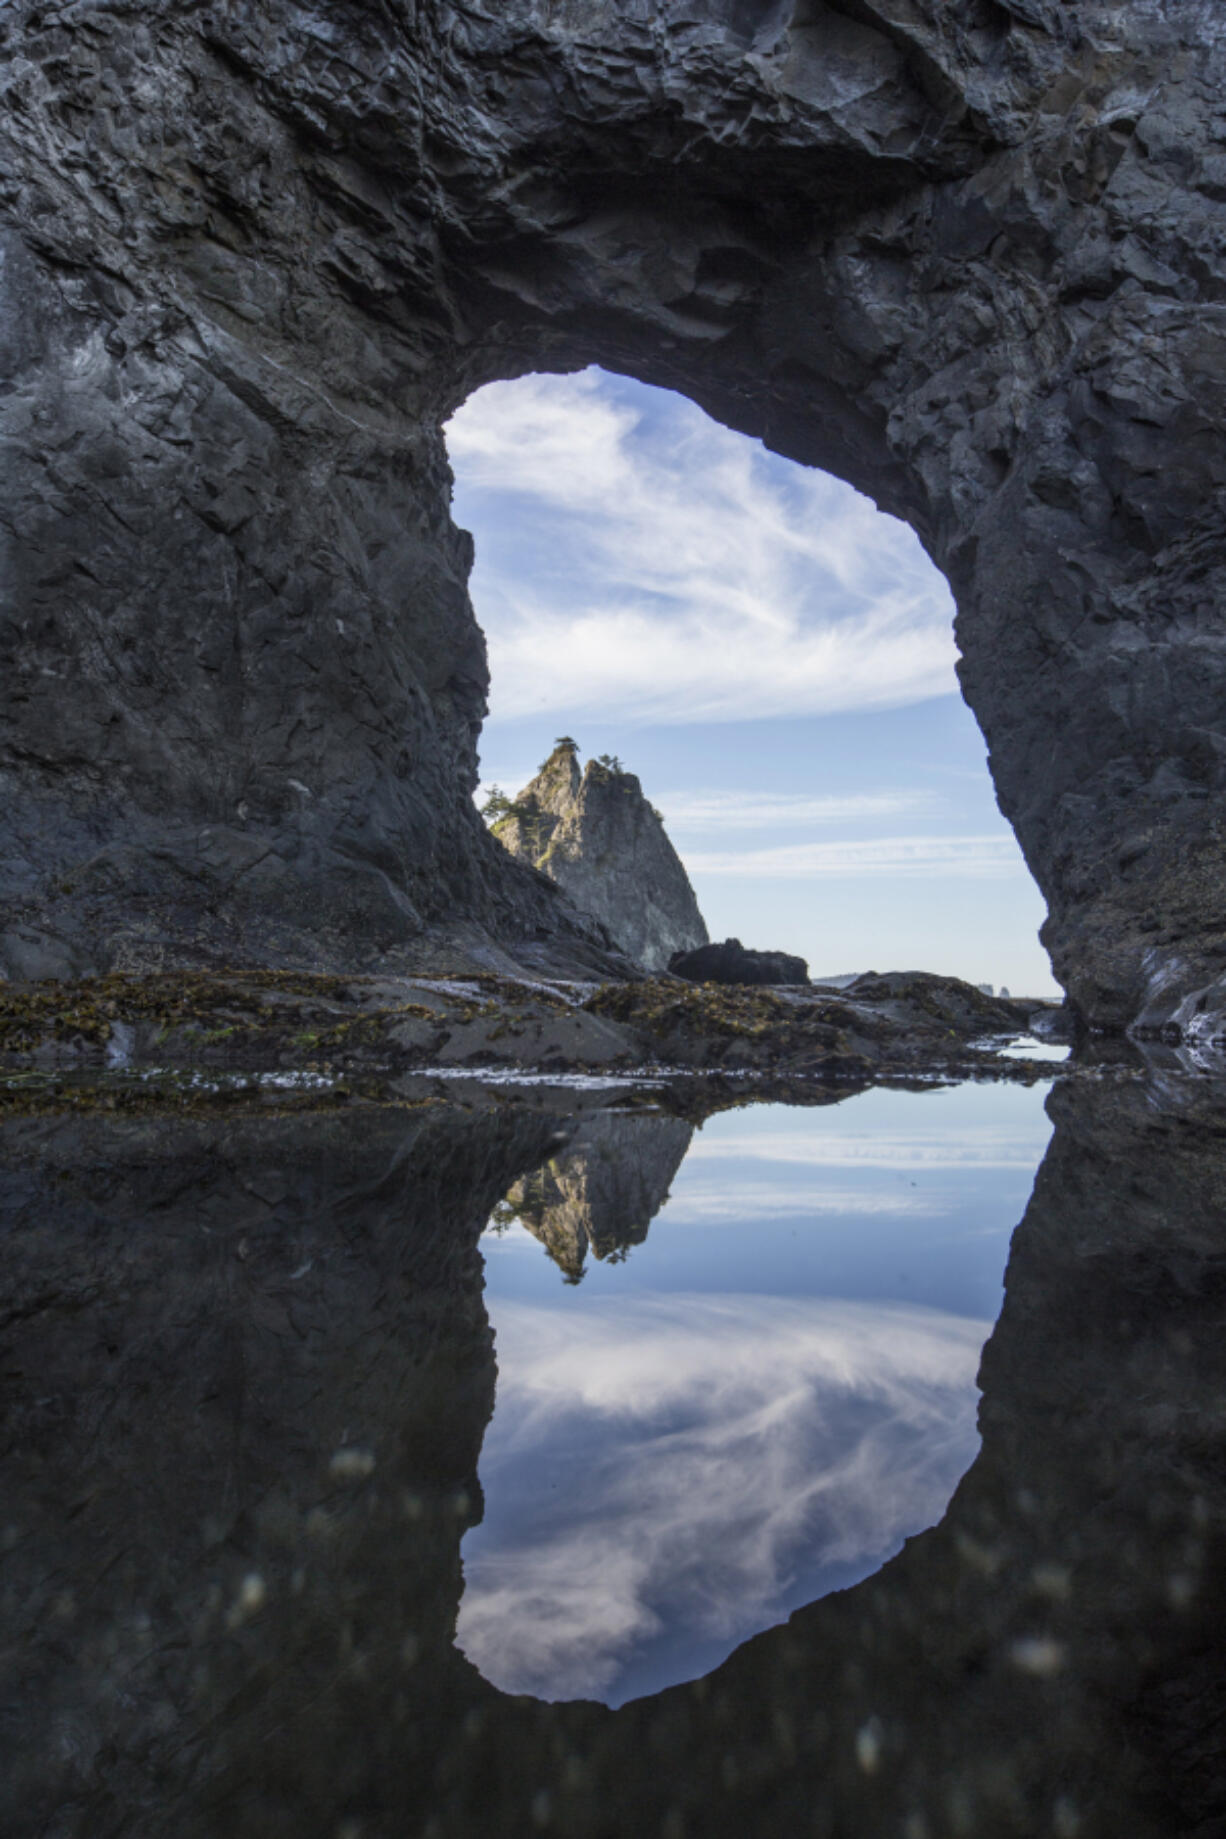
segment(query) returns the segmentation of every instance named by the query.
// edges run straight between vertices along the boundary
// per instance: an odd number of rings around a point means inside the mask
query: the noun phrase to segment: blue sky
[[[563,732],[575,736],[584,755],[613,752],[640,778],[688,868],[712,936],[802,953],[814,974],[924,967],[1039,995],[1056,989],[1036,936],[1044,907],[994,799],[979,730],[957,691],[950,591],[910,530],[835,478],[788,462],[715,423],[686,399],[592,369],[489,385],[467,401],[448,426],[457,519],[477,540],[471,594],[491,650],[491,710],[481,744],[482,783],[517,792]]]

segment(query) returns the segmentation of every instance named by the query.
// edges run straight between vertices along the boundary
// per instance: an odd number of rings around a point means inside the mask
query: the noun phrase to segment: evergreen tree
[[[488,825],[493,826],[514,811],[514,802],[496,785],[492,785],[485,801],[480,808],[483,817]]]

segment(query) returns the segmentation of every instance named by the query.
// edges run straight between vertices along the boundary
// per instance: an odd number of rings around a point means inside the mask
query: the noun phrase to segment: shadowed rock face
[[[649,970],[664,970],[675,952],[706,943],[707,931],[686,872],[665,831],[663,821],[645,797],[636,776],[597,759],[580,770],[573,744],[559,744],[533,780],[518,794],[509,813],[493,827],[498,840],[515,858],[530,863],[559,885],[580,909],[599,920],[628,957]]]
[[[1003,1315],[983,1355],[982,1451],[941,1520],[876,1575],[749,1641],[707,1679],[613,1710],[500,1696],[454,1648],[460,1536],[482,1508],[475,1472],[496,1378],[476,1241],[496,1195],[549,1145],[554,1119],[509,1112],[358,1112],[345,1119],[9,1121],[0,1132],[0,1188],[8,1280],[0,1337],[5,1405],[0,1453],[0,1822],[11,1839],[271,1839],[397,1839],[408,1830],[466,1839],[556,1831],[586,1839],[642,1834],[975,1834],[1146,1839],[1215,1831],[1226,1814],[1222,1673],[1226,1491],[1221,1398],[1226,1383],[1223,1089],[1168,1080],[1065,1088],[1052,1101],[1057,1129],[1011,1253]]]
[[[600,951],[567,903],[499,854],[470,807],[487,664],[465,589],[472,544],[450,524],[442,422],[484,380],[596,361],[683,393],[794,459],[830,468],[912,523],[954,587],[965,692],[986,733],[998,795],[1052,910],[1045,935],[1059,976],[1091,1019],[1215,1025],[1226,967],[1223,837],[1214,815],[1226,772],[1222,644],[1226,258],[1220,236],[1226,25],[1214,0],[677,0],[430,3],[32,5],[5,8],[0,284],[4,395],[0,957],[9,975],[188,959],[409,964],[434,939],[462,953]]]

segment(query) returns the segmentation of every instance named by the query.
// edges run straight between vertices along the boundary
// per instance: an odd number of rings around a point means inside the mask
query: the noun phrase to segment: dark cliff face
[[[1222,1012],[1226,681],[1217,615],[1226,571],[1221,107],[1226,41],[1219,0],[783,0],[755,7],[527,0],[496,6],[134,3],[126,8],[7,6],[0,194],[4,597],[0,621],[0,963],[11,974],[190,959],[407,963],[429,937],[566,947],[583,923],[489,840],[470,808],[487,662],[465,590],[471,544],[450,524],[442,422],[484,380],[596,361],[687,393],[723,421],[846,478],[913,524],[955,589],[964,690],[984,729],[999,797],[1049,903],[1052,960],[1083,1012],[1103,1024]]]
[[[623,952],[648,970],[664,970],[673,954],[705,943],[708,935],[689,879],[656,811],[644,797],[637,777],[614,766],[591,759],[581,773],[573,746],[559,745],[495,829],[498,840],[515,858],[531,864],[563,888],[577,907],[600,921]]]

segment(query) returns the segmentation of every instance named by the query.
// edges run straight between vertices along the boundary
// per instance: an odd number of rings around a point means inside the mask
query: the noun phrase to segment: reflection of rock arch
[[[54,1831],[118,1839],[257,1839],[499,1834],[618,1839],[629,1833],[984,1833],[1022,1839],[1048,1832],[1145,1839],[1211,1829],[1226,1810],[1220,1755],[1223,1549],[1222,1118],[1213,1092],[1182,1093],[1167,1079],[1161,1097],[1146,1085],[1081,1084],[1056,1099],[1056,1132],[1011,1254],[1003,1316],[983,1356],[982,1451],[943,1518],[875,1576],[749,1641],[707,1679],[612,1711],[500,1696],[451,1646],[462,1581],[458,1541],[481,1507],[472,1479],[495,1380],[476,1241],[495,1195],[551,1141],[544,1114],[364,1111],[341,1117],[10,1120],[0,1143],[0,1200],[6,1225],[4,1540],[0,1558],[0,1821],[13,1839]]]
[[[7,127],[22,183],[2,281],[16,383],[7,412],[12,597],[6,633],[5,962],[10,971],[207,950],[277,958],[403,957],[422,925],[474,920],[511,941],[566,928],[549,896],[498,861],[467,806],[486,681],[483,648],[466,600],[467,541],[448,524],[440,422],[469,389],[490,378],[595,360],[690,394],[721,420],[847,478],[914,525],[955,588],[966,692],[987,734],[998,792],[1049,903],[1055,965],[1086,1012],[1105,1022],[1174,1009],[1221,965],[1221,840],[1209,813],[1223,781],[1218,642],[1225,369],[1211,120],[1224,54],[1214,8],[1113,0],[812,0],[627,9],[592,0],[521,0],[491,12],[334,8],[324,32],[311,12],[282,0],[271,8],[164,11],[138,27],[101,12],[65,59],[55,18],[33,14],[8,40],[23,56]],[[115,128],[134,82],[156,162]]]

